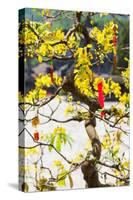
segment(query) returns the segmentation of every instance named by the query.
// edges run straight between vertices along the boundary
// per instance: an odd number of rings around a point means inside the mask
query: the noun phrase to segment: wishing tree
[[[50,190],[76,188],[73,173],[78,177],[82,174],[84,183],[84,188],[129,185],[129,146],[128,142],[129,138],[129,60],[128,56],[129,46],[128,42],[124,43],[124,33],[120,30],[125,30],[126,37],[128,38],[128,28],[123,22],[126,17],[127,21],[129,17],[125,15],[88,12],[65,11],[42,9],[31,9],[33,15],[43,20],[36,20],[32,18],[24,17],[20,20],[19,27],[19,77],[20,81],[19,98],[19,124],[20,128],[19,137],[19,166],[20,189],[25,192],[32,191],[44,191]],[[71,135],[67,130],[67,125],[71,122],[79,125],[83,122],[84,130],[87,134],[86,144],[82,151],[76,152],[75,156],[68,155],[64,150],[65,146],[69,146],[70,154],[76,144]],[[34,78],[34,85],[27,92],[26,88],[24,72],[28,58],[35,59],[38,64],[48,63],[49,67],[48,73],[41,73]],[[54,65],[55,61],[61,61],[66,64],[69,61],[73,61],[71,69],[64,75],[59,74]],[[112,67],[108,76],[104,77],[100,70],[104,64],[108,72],[108,65]],[[106,101],[110,95],[115,99],[115,104],[106,107]],[[46,156],[52,159],[52,166],[47,166],[44,160]],[[53,121],[57,126],[50,126],[51,130],[47,132],[47,126]],[[99,133],[100,129],[100,124],[103,124],[102,137]],[[58,159],[50,156],[57,153]],[[66,25],[66,20],[71,21],[71,24]],[[65,108],[61,104],[65,102]],[[76,135],[76,125],[74,134]],[[81,137],[85,133],[80,133]],[[60,106],[62,111],[59,113]],[[59,65],[58,69],[63,67]],[[120,77],[115,79],[112,77]]]

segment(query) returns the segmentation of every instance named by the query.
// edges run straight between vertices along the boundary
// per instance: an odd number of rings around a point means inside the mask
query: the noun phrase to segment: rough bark
[[[62,87],[65,91],[70,92],[72,93],[74,97],[87,105],[88,105],[90,112],[90,119],[86,120],[85,123],[85,128],[92,145],[92,153],[94,157],[94,159],[89,160],[83,163],[81,167],[82,172],[84,177],[84,179],[86,182],[86,187],[97,187],[104,186],[99,182],[98,173],[96,167],[96,160],[99,160],[101,155],[101,143],[97,132],[96,131],[95,126],[96,128],[96,120],[94,116],[94,114],[96,111],[96,110],[100,108],[100,106],[96,98],[91,98],[83,94],[75,87],[74,82],[74,73],[72,72],[67,75],[67,76],[64,80]]]

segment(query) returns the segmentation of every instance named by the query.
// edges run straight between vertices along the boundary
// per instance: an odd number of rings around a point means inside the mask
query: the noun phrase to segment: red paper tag
[[[36,131],[34,133],[34,140],[37,141],[39,140],[39,133],[40,132]]]
[[[98,84],[98,100],[101,107],[102,108],[104,108],[104,100],[103,87],[103,83],[101,82],[99,83]],[[103,119],[104,115],[104,111],[101,112],[101,116]]]

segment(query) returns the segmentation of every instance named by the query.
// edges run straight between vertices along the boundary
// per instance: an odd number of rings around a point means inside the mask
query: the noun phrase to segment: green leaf
[[[66,184],[65,179],[58,181],[58,186],[62,187],[65,186],[66,186]]]
[[[59,151],[61,151],[61,140],[60,135],[58,135],[56,141],[56,149]]]
[[[73,140],[71,136],[67,135],[66,136],[67,141],[70,146],[71,148],[72,146],[72,144]]]
[[[67,141],[67,139],[66,134],[61,134],[61,138],[63,141],[65,145]]]
[[[51,145],[53,145],[55,140],[55,135],[51,135],[50,142]],[[49,146],[49,150],[51,153],[52,149],[52,146]]]
[[[69,182],[70,184],[70,188],[73,188],[73,180],[71,175],[69,173],[68,175]]]
[[[117,156],[116,155],[119,151],[119,145],[118,144],[114,146],[113,149],[112,154],[113,152],[113,156]]]
[[[45,10],[43,8],[42,12],[42,16],[46,15],[45,14]]]
[[[58,179],[62,179],[58,181],[58,186],[62,187],[65,186],[66,186],[66,182],[65,179],[67,177],[64,177],[65,173],[62,173],[58,175]],[[64,178],[62,178],[63,176]]]

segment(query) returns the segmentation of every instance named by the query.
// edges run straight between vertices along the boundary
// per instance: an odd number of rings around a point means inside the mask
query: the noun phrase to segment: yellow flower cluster
[[[125,111],[125,108],[124,108],[120,106],[120,108],[116,108],[116,106],[111,106],[110,111],[111,109],[112,114],[114,114],[116,118],[117,121],[117,116],[118,118],[123,116]]]
[[[74,79],[75,86],[80,90],[80,92],[88,96],[93,96],[93,92],[92,92],[90,84],[91,84],[93,76],[93,73],[90,67],[92,65],[91,61],[93,58],[93,56],[90,51],[87,50],[93,46],[89,45],[87,46],[89,47],[79,48],[78,48],[75,54],[76,61],[76,65],[74,71],[75,76]]]
[[[67,46],[68,44],[69,48],[73,48],[78,46],[78,45],[75,35],[74,37],[74,33],[72,33],[69,37],[67,41]]]
[[[74,105],[73,107],[70,103],[65,110],[65,113],[64,111],[65,115],[72,114],[74,111]]]
[[[36,89],[34,89],[28,92],[29,93],[25,96],[24,101],[25,102],[31,103],[35,103],[36,101],[45,97],[46,97],[47,92],[46,91],[46,90],[40,88],[38,89],[34,88]]]
[[[56,33],[55,31],[55,36],[56,40],[60,40],[58,41],[63,40],[64,40],[64,33],[61,29],[57,29]]]
[[[67,45],[59,43],[60,44],[53,45],[54,43],[62,41],[65,39],[65,35],[63,31],[61,29],[57,29],[57,30],[51,32],[50,30],[51,28],[51,23],[49,22],[43,23],[35,22],[25,21],[27,22],[23,23],[22,29],[19,33],[19,41],[20,45],[24,45],[23,44],[28,47],[25,53],[27,56],[32,57],[34,56],[33,47],[34,47],[35,52],[38,57],[38,61],[41,63],[43,59],[42,57],[44,56],[48,57],[52,57],[54,53],[58,54],[59,55],[65,55],[68,49]],[[71,43],[70,46],[71,46],[73,40],[73,44],[74,42],[74,36],[70,36],[68,41],[70,41],[67,43]],[[21,55],[24,53],[23,50],[24,49],[19,49]],[[42,41],[39,43],[37,42]]]
[[[41,74],[36,78],[35,82],[35,86],[38,88],[41,88],[45,86],[46,87],[51,87],[53,84],[51,80],[50,74],[46,74],[46,75]],[[62,84],[62,80],[61,76],[58,76],[55,72],[53,75],[54,83],[56,86],[60,86]]]
[[[106,150],[111,152],[113,157],[117,157],[118,153],[120,149],[120,140],[121,134],[115,133],[114,134],[112,138],[111,137],[109,134],[110,133],[106,133],[103,138],[102,142],[102,146],[103,150]]]
[[[60,160],[55,160],[53,164],[53,166],[55,166],[59,168],[60,169],[64,169],[64,166]]]
[[[121,75],[122,75],[126,88],[129,89],[129,79],[130,75],[129,77],[130,70],[129,72],[129,65],[128,68],[126,70],[122,71]]]
[[[66,134],[66,129],[62,127],[56,127],[53,132],[55,136],[56,135],[61,134]]]
[[[56,84],[56,86],[61,86],[62,82],[62,77],[57,75],[57,73],[55,73],[53,74],[54,84]]]
[[[124,93],[124,94],[120,96],[119,101],[124,105],[129,105],[130,97],[129,93]]]
[[[110,85],[110,89],[113,94],[114,92],[115,97],[118,98],[120,97],[121,93],[121,88],[119,84],[120,83],[113,82],[111,79]]]
[[[78,153],[72,161],[74,163],[79,163],[85,159],[84,157],[86,156],[83,155],[83,151],[82,153]]]
[[[106,150],[110,148],[112,144],[112,141],[110,135],[107,133],[106,133],[103,138],[102,142],[102,146],[104,150]]]
[[[37,40],[38,39],[36,35],[32,32],[30,30],[26,29],[26,30],[21,32],[19,38],[19,43],[22,44],[29,45],[30,44],[34,44]]]
[[[41,63],[43,59],[43,56],[50,57],[54,56],[53,55],[53,48],[50,44],[46,43],[41,43],[43,44],[40,44],[39,48],[35,50],[36,54],[41,57],[42,57],[40,61],[39,59],[37,60]]]
[[[73,98],[72,95],[69,95],[67,98],[68,103],[69,102],[72,102]]]
[[[105,95],[109,94],[110,90],[109,85],[109,81],[108,79],[107,83],[103,77],[97,77],[94,79],[93,86],[96,91],[98,90],[98,83],[102,82],[103,84],[103,91]]]
[[[75,86],[79,89],[81,93],[91,97],[95,96],[94,95],[91,89],[90,83],[91,83],[92,76],[90,75],[92,75],[92,71],[88,69],[87,70],[87,74],[85,71],[81,73],[80,74],[81,70],[79,70],[79,73],[75,75]]]
[[[88,67],[92,65],[91,61],[93,58],[93,56],[91,52],[87,50],[90,48],[92,48],[92,47],[91,43],[90,45],[85,46],[87,47],[81,48],[79,47],[75,53],[75,55],[74,55],[77,60],[76,66],[77,68],[81,66],[81,65],[85,65],[88,66]]]
[[[120,83],[117,83],[111,80],[113,79],[109,78],[107,81],[103,78],[101,77],[97,77],[94,79],[93,86],[96,91],[98,90],[98,83],[102,81],[103,85],[103,91],[105,95],[109,95],[107,94],[112,93],[114,94],[116,98],[119,98],[121,95],[121,88],[119,84]]]
[[[55,47],[53,49],[54,53],[61,56],[61,55],[65,56],[68,49],[65,44],[57,44],[59,45],[55,45]]]
[[[115,25],[113,21],[112,21],[110,22],[104,26],[103,30],[98,29],[100,28],[94,27],[90,34],[90,36],[96,40],[98,45],[102,45],[104,52],[105,53],[109,53],[113,52],[113,42],[112,44],[114,33],[113,28],[114,26],[114,24],[118,32],[118,26],[116,23]]]
[[[26,103],[26,102],[30,103],[34,103],[39,100],[45,98],[47,94],[47,91],[42,87],[47,87],[47,88],[52,86],[53,84],[51,80],[50,74],[45,75],[41,74],[35,79],[35,89],[33,89],[28,92],[25,97],[20,93],[19,94],[19,102],[22,103]],[[55,73],[54,73],[53,77],[54,79],[54,83],[56,86],[60,86],[62,82],[62,78]]]
[[[50,87],[52,84],[51,79],[49,74],[45,75],[41,74],[36,78],[35,82],[35,86],[38,88],[42,88],[43,86]]]

